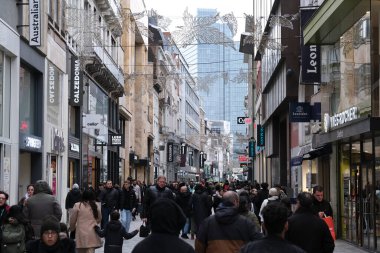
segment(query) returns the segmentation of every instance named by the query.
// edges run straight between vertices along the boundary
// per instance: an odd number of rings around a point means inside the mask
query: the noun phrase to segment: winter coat
[[[141,241],[133,248],[132,253],[176,253],[195,253],[193,247],[189,244],[175,235],[160,233],[153,233]]]
[[[317,215],[320,212],[324,212],[326,216],[330,216],[333,217],[333,213],[332,208],[329,202],[323,199],[321,202],[314,198],[313,197],[313,202],[312,209]]]
[[[136,230],[130,233],[126,232],[125,228],[122,226],[121,222],[117,220],[118,221],[111,220],[110,222],[106,224],[106,225],[103,231],[97,225],[95,228],[96,233],[101,237],[105,237],[104,253],[122,253],[123,239],[130,239],[135,236],[138,232],[138,230]]]
[[[19,221],[15,220],[14,221],[10,223],[8,222],[2,225],[1,229],[2,231],[1,249],[0,252],[5,253],[21,253],[25,252],[25,228],[23,224],[18,222]]]
[[[307,252],[303,250],[297,246],[292,244],[289,242],[277,236],[271,235],[270,235],[266,237],[249,243],[244,246],[243,247],[240,251],[240,253],[249,253],[253,252],[268,253],[305,253]]]
[[[328,227],[324,221],[320,218],[314,214],[312,210],[303,208],[302,207],[297,209],[295,213],[288,219],[288,230],[286,233],[286,239],[296,245],[303,249],[309,253],[332,253],[335,247],[333,239],[331,235]]]
[[[100,200],[103,207],[117,209],[119,208],[119,192],[118,190],[114,188],[109,189],[105,188],[107,189],[102,190],[99,196],[99,200]]]
[[[67,194],[65,202],[65,207],[67,210],[73,208],[74,204],[81,201],[81,193],[79,189],[75,188],[71,190]]]
[[[199,226],[203,220],[211,215],[212,201],[212,199],[210,195],[209,195],[204,187],[199,187],[197,186],[195,191],[192,197],[193,215],[196,226],[199,227]]]
[[[98,202],[96,203],[98,212],[98,217],[96,220],[93,214],[91,207],[88,203],[84,202],[79,202],[74,205],[70,218],[70,230],[73,231],[75,230],[76,248],[98,248],[102,246],[102,243],[100,238],[96,233],[93,227],[100,223],[102,215],[101,214],[100,205]]]
[[[62,211],[61,207],[56,198],[52,195],[45,192],[42,192],[35,194],[26,200],[23,210],[24,217],[29,220],[34,230],[35,235],[38,239],[40,236],[40,230],[42,223],[43,218],[49,215],[54,215],[60,222],[62,215]]]
[[[0,225],[5,223],[6,218],[8,213],[9,213],[10,206],[6,204],[2,207],[0,207]]]
[[[176,195],[175,202],[180,206],[186,217],[191,217],[192,213],[192,194],[189,192],[181,193],[181,192]]]
[[[237,208],[232,205],[221,204],[214,215],[204,220],[198,231],[195,243],[195,251],[198,253],[213,253],[217,252],[230,253],[237,253],[242,246],[250,241],[260,239],[264,236],[259,231],[258,227],[245,217],[239,215]]]
[[[162,198],[166,198],[174,200],[174,196],[171,190],[167,187],[161,188],[156,185],[155,185],[148,187],[144,196],[143,211],[141,215],[142,218],[149,218],[150,216],[150,208],[153,203],[158,199]]]
[[[28,242],[26,246],[26,252],[29,253],[76,253],[75,244],[73,240],[66,238],[62,239],[59,239],[58,243],[56,245],[50,246],[45,245],[40,239],[38,240],[33,240]]]
[[[154,203],[151,208],[152,210],[152,219],[151,223],[152,233],[146,238],[137,244],[131,253],[179,253],[177,252],[186,253],[194,253],[193,247],[178,237],[180,231],[183,227],[186,221],[186,219],[181,208],[172,200],[165,198],[161,198]]]
[[[121,197],[120,209],[132,210],[133,208],[137,208],[137,200],[136,195],[134,191],[131,186],[129,191],[123,188],[122,192]]]

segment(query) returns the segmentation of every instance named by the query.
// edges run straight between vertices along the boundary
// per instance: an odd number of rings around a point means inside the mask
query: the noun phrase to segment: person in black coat
[[[195,187],[195,191],[193,195],[193,199],[192,203],[194,212],[193,213],[195,233],[197,233],[199,227],[203,220],[210,216],[211,215],[212,203],[212,199],[210,195],[208,193],[206,188],[201,184],[197,184]]]
[[[182,230],[182,234],[181,236],[182,238],[189,239],[188,235],[190,228],[190,220],[192,213],[192,195],[189,190],[187,186],[184,184],[180,186],[179,192],[176,196],[175,202],[180,206],[186,217],[186,222]]]
[[[264,207],[262,212],[263,218],[263,222],[262,227],[266,235],[265,237],[249,243],[244,246],[240,251],[240,253],[249,253],[253,252],[268,253],[307,253],[297,246],[292,244],[285,240],[285,233],[288,228],[288,212],[287,208],[280,203],[274,203]]]
[[[177,252],[186,253],[195,253],[193,247],[178,237],[180,231],[186,222],[186,218],[182,210],[173,200],[166,198],[160,198],[153,203],[151,207],[151,227],[152,233],[146,238],[137,244],[132,251],[132,253],[179,253]]]
[[[174,195],[172,191],[167,187],[166,186],[166,177],[162,176],[158,176],[156,184],[147,188],[146,192],[144,196],[143,206],[143,210],[141,214],[141,216],[142,220],[147,224],[148,228],[150,225],[151,207],[156,200],[163,198],[167,198],[173,200],[174,200]]]
[[[138,232],[138,230],[134,230],[134,231],[130,233],[126,232],[125,228],[124,228],[119,220],[120,216],[120,215],[116,210],[111,213],[111,221],[105,226],[104,230],[100,230],[99,226],[95,226],[94,228],[97,234],[101,237],[105,237],[104,253],[122,253],[123,239],[130,239],[134,237]]]
[[[81,201],[81,192],[79,188],[79,185],[75,183],[72,187],[72,190],[69,191],[66,197],[65,204],[66,211],[67,210],[69,210],[73,208],[74,204]]]
[[[48,253],[57,252],[74,253],[76,252],[75,243],[73,240],[68,238],[60,239],[59,235],[60,231],[60,224],[57,218],[51,215],[44,218],[40,231],[40,239],[36,240],[29,241],[26,245],[26,253]]]
[[[268,183],[265,183],[265,182],[261,184],[261,189],[259,190],[255,199],[254,206],[254,211],[256,215],[259,219],[260,222],[262,222],[260,219],[259,213],[260,213],[261,206],[265,199],[267,199],[269,196]]]
[[[101,209],[102,217],[101,224],[102,230],[105,226],[109,221],[110,214],[116,209],[119,209],[119,191],[113,187],[112,181],[111,180],[107,180],[105,187],[102,191],[99,196],[99,200],[101,201]]]
[[[320,218],[322,218],[326,216],[330,216],[333,217],[333,213],[332,208],[329,202],[324,199],[324,191],[322,186],[316,185],[318,186],[313,187],[313,201],[312,210],[317,214],[318,214]]]
[[[127,232],[129,232],[130,224],[132,220],[133,213],[136,211],[137,205],[138,204],[136,195],[132,185],[131,185],[130,181],[126,180],[123,185],[123,189],[122,189],[120,206],[121,222]]]
[[[307,192],[300,192],[297,197],[297,208],[295,212],[288,220],[289,224],[289,228],[286,234],[286,239],[298,246],[304,250],[309,253],[332,253],[334,250],[335,244],[328,227],[326,223],[313,212],[312,207],[313,199],[311,194]]]

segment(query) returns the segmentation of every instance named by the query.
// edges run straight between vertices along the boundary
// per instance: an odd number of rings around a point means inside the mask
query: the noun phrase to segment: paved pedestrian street
[[[335,248],[334,253],[353,253],[351,252],[360,253],[365,253],[369,251],[365,251],[342,240],[337,240],[335,243]],[[124,240],[123,249],[123,253],[130,253],[136,244],[144,239],[138,236],[140,235],[136,235],[135,237],[129,240]],[[141,226],[142,222],[139,217],[138,219],[137,217],[136,221],[132,221],[130,229],[130,231],[137,229]],[[194,246],[194,240],[188,239],[183,239],[191,245]],[[96,250],[96,253],[100,253],[104,252],[103,248],[101,248]]]

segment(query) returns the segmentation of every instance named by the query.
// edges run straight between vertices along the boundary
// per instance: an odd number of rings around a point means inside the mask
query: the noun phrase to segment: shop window
[[[0,136],[6,137],[10,138],[10,95],[11,75],[11,67],[10,65],[11,59],[4,54],[4,53],[0,51]]]
[[[20,77],[19,88],[20,90],[19,95],[20,99],[19,114],[19,129],[21,133],[29,134],[40,135],[41,130],[39,128],[40,124],[37,122],[41,115],[39,115],[38,108],[41,107],[40,102],[38,99],[40,94],[38,87],[38,76],[34,73],[24,67],[20,67]]]

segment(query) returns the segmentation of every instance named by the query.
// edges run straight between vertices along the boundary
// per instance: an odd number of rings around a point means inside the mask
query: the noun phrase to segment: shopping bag
[[[143,223],[140,227],[139,234],[140,237],[147,237],[149,235],[150,231],[150,230],[146,224],[145,223],[144,221]]]
[[[332,217],[330,216],[326,216],[322,218],[324,220],[328,227],[330,231],[331,235],[334,240],[336,240],[336,236],[334,226],[334,222]]]

